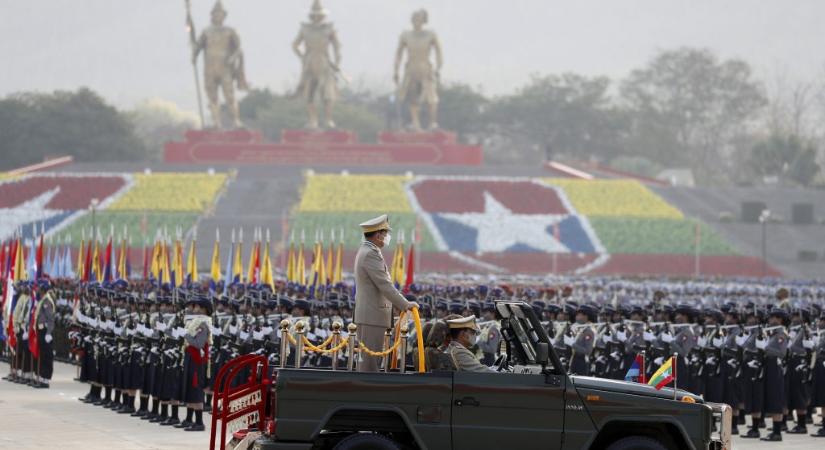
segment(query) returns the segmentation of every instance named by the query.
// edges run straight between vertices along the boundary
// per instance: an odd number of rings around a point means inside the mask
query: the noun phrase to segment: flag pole
[[[674,386],[674,400],[677,400],[677,375],[678,357],[679,355],[677,351],[672,357],[672,366]]]

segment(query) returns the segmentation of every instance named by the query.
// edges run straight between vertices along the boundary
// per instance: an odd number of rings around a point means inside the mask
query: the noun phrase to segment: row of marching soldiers
[[[749,429],[742,433],[742,438],[758,438],[769,441],[781,441],[783,432],[807,435],[817,407],[825,409],[825,311],[817,304],[791,308],[786,289],[779,289],[775,307],[768,309],[749,303],[726,303],[718,307],[697,308],[684,302],[672,306],[666,301],[653,302],[646,307],[581,304],[572,301],[557,305],[536,301],[531,304],[545,320],[546,328],[562,361],[573,374],[626,380],[628,372],[639,355],[643,355],[644,372],[648,379],[667,358],[676,355],[677,387],[701,395],[707,401],[729,404],[734,410],[733,433],[739,434],[738,426],[748,424],[745,416],[750,416]],[[766,427],[765,417],[771,418],[771,427],[765,437],[759,430]],[[818,422],[820,429],[810,436],[825,437],[825,427]]]
[[[56,355],[80,363],[80,380],[90,384],[90,392],[83,400],[158,423],[194,430],[202,429],[202,415],[211,402],[210,382],[224,363],[239,355],[253,353],[268,355],[272,367],[280,365],[281,321],[306,322],[305,337],[316,346],[327,340],[336,321],[345,329],[351,323],[354,304],[345,287],[333,288],[320,299],[308,299],[308,294],[295,286],[275,294],[266,286],[231,284],[220,298],[209,297],[203,286],[184,290],[150,284],[120,282],[80,284],[63,280],[54,288],[20,284],[15,295],[55,299],[58,312],[54,330],[45,322],[41,342],[53,332]],[[737,415],[734,425],[751,424],[744,437],[760,437],[767,417],[773,419],[766,439],[780,440],[782,431],[805,434],[817,408],[825,407],[825,316],[819,303],[789,302],[787,290],[779,289],[775,307],[769,310],[738,297],[701,308],[687,298],[655,292],[650,300],[617,303],[577,301],[570,291],[558,298],[525,298],[543,319],[557,353],[572,373],[623,380],[638,354],[645,354],[645,373],[650,376],[665,359],[678,352],[677,387],[703,395],[706,400],[730,404]],[[453,314],[478,317],[481,333],[473,350],[484,364],[491,365],[501,353],[501,340],[492,299],[504,298],[503,293],[446,298],[421,291],[415,300],[421,305],[428,368],[450,368],[444,357],[444,319]],[[301,367],[348,367],[346,351],[335,356],[308,352],[300,360]],[[33,359],[18,358],[11,376],[24,380],[47,380],[46,372],[32,372]],[[295,366],[295,353],[290,353],[284,365]],[[407,365],[415,363],[410,345]],[[26,337],[18,326],[18,338]],[[821,428],[814,436],[825,436]],[[25,354],[26,345],[16,355]]]

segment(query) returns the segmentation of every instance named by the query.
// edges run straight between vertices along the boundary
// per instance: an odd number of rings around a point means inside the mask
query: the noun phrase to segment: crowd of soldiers
[[[443,353],[450,343],[445,320],[475,316],[481,331],[472,349],[483,364],[492,365],[503,351],[494,305],[496,300],[522,300],[531,304],[543,322],[565,370],[577,374],[624,380],[637,355],[644,355],[644,372],[648,377],[668,358],[676,356],[677,387],[702,395],[706,400],[732,405],[734,412],[734,431],[747,424],[743,437],[781,440],[783,433],[807,434],[818,409],[825,406],[825,284],[769,285],[754,281],[730,282],[659,282],[606,279],[558,279],[551,286],[538,280],[516,284],[413,284],[407,298],[420,304],[427,366],[431,369],[455,369]],[[89,394],[80,400],[160,424],[192,431],[203,430],[202,412],[211,408],[211,384],[221,366],[239,355],[254,353],[268,356],[272,367],[281,365],[281,324],[306,322],[305,337],[316,346],[327,340],[335,328],[345,329],[352,321],[355,304],[350,285],[341,284],[316,292],[288,283],[269,285],[203,284],[178,289],[146,282],[83,283],[63,280],[19,283],[14,291],[16,347],[2,346],[12,369],[6,379],[46,388],[52,372],[50,355],[79,366],[79,381],[89,384]],[[347,351],[330,355],[307,351],[298,362],[305,367],[349,367]],[[40,352],[36,358],[28,350],[28,308],[35,308]],[[415,346],[409,345],[408,368],[416,365]],[[771,418],[771,430],[763,438],[760,428],[766,427],[765,417]],[[283,364],[295,366],[296,352],[290,352]],[[825,427],[811,435],[825,438]],[[179,418],[180,407],[186,407],[186,419]]]

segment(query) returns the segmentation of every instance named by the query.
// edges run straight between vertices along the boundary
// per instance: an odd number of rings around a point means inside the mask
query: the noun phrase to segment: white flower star
[[[59,191],[59,186],[53,189],[43,193],[36,197],[12,208],[0,208],[0,217],[2,217],[2,221],[0,221],[0,242],[10,238],[20,227],[33,222],[43,222],[61,213],[62,211],[53,209],[49,209],[45,207]]]
[[[483,192],[485,205],[483,213],[443,213],[438,215],[444,218],[477,229],[476,248],[478,253],[499,252],[504,252],[513,247],[520,244],[542,252],[553,253],[567,253],[571,251],[547,231],[549,227],[563,220],[567,216],[551,214],[515,214],[494,198],[488,191]]]

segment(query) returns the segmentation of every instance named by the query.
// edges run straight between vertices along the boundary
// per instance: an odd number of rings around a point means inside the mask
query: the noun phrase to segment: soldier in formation
[[[734,430],[747,438],[782,439],[783,432],[825,437],[821,422],[814,423],[819,408],[825,407],[825,285],[803,284],[783,288],[755,283],[726,284],[705,282],[667,283],[567,279],[553,286],[536,283],[481,285],[459,282],[412,285],[405,301],[419,304],[427,367],[432,370],[486,370],[501,357],[503,342],[496,317],[495,300],[518,300],[530,303],[539,316],[562,362],[571,373],[623,380],[638,355],[644,355],[644,373],[650,376],[666,358],[677,355],[677,386],[703,396],[706,400],[730,404],[734,412]],[[12,370],[8,378],[37,385],[50,377],[49,353],[79,365],[79,379],[90,387],[82,401],[163,425],[195,431],[202,429],[202,412],[211,410],[212,381],[221,367],[236,356],[253,353],[267,356],[273,368],[282,364],[321,368],[348,367],[348,352],[328,354],[311,351],[281,355],[281,322],[286,320],[292,331],[300,321],[306,326],[304,336],[316,347],[353,322],[355,305],[351,285],[339,284],[315,290],[291,283],[276,282],[275,286],[233,283],[199,284],[177,289],[151,282],[78,283],[63,279],[52,283],[20,283],[15,287],[13,327],[17,341],[13,352],[7,351]],[[32,337],[32,319],[41,344],[40,359],[32,357],[27,341]],[[406,357],[409,368],[417,365],[415,332],[411,332]]]

